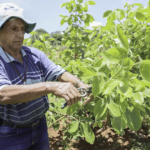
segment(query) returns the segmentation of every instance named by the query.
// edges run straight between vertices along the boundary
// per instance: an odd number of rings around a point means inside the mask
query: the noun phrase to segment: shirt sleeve
[[[0,90],[9,85],[12,85],[11,81],[9,79],[6,71],[4,66],[2,62],[0,60]]]
[[[64,70],[61,66],[57,65],[53,62],[43,53],[42,52],[41,59],[43,72],[45,79],[45,81],[57,81],[58,77],[66,71],[67,70]]]

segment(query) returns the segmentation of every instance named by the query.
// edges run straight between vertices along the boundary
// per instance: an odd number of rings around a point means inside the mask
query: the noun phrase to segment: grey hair
[[[16,19],[18,18],[16,17],[12,17],[10,18],[6,21],[10,22],[15,20]]]

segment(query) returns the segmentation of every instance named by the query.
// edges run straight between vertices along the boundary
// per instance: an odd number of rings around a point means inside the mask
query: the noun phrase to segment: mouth
[[[15,41],[14,43],[20,44],[24,42],[22,41]]]

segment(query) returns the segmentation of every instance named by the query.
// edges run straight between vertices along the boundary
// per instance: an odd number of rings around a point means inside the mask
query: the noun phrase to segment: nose
[[[16,32],[17,37],[24,37],[24,31],[22,29],[18,29]]]

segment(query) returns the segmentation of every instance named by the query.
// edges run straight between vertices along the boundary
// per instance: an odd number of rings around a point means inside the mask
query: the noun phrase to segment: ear
[[[1,39],[2,33],[2,29],[0,27],[0,42],[1,44]]]
[[[0,28],[0,36],[2,32],[2,28]]]

